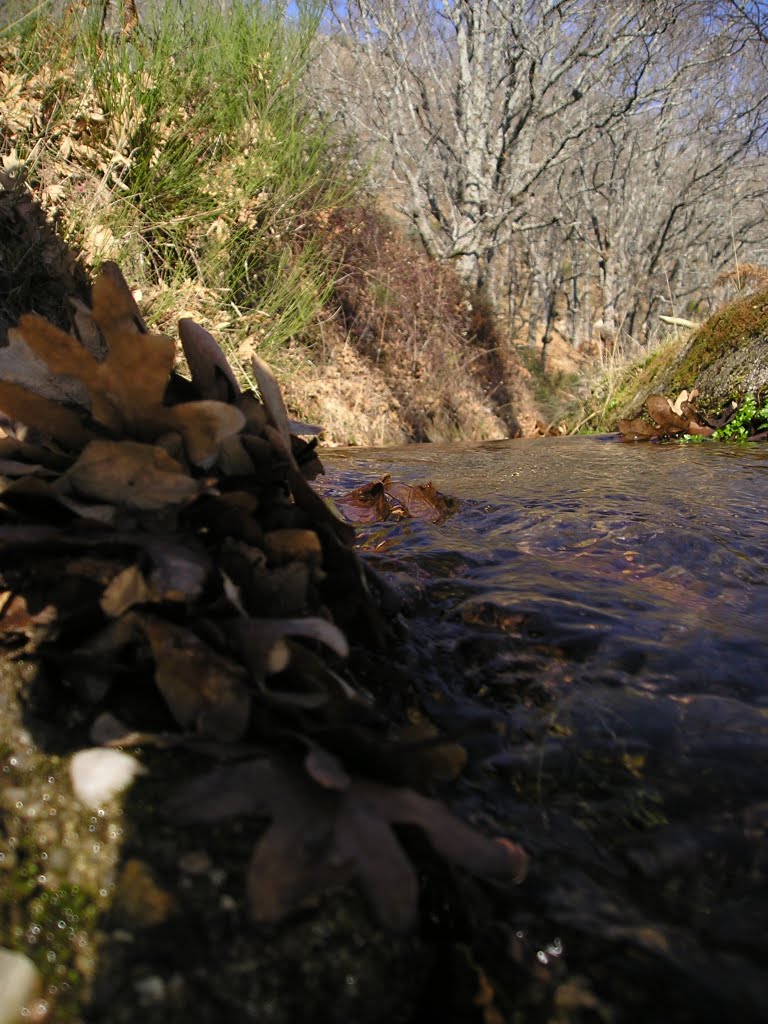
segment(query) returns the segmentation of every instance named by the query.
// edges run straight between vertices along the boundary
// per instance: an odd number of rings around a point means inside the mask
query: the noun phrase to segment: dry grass
[[[436,266],[385,217],[349,202],[355,188],[346,165],[320,123],[307,118],[295,85],[312,26],[287,26],[279,9],[241,2],[222,13],[216,5],[162,5],[156,22],[131,35],[106,35],[73,4],[60,20],[28,18],[0,44],[0,331],[31,309],[66,327],[66,294],[86,296],[88,272],[109,258],[119,262],[153,328],[175,335],[176,319],[189,315],[213,332],[248,385],[250,355],[258,349],[286,380],[291,411],[299,418],[321,420],[331,443],[377,443],[514,436],[534,417],[519,416],[526,399],[523,374],[480,298],[468,298],[449,269]]]

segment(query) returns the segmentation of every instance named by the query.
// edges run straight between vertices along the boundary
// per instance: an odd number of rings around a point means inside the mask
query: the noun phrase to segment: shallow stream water
[[[552,1011],[555,1020],[767,1020],[768,1001],[768,446],[620,444],[615,438],[575,438],[324,452],[327,479],[320,489],[332,498],[385,474],[410,485],[431,480],[438,490],[461,500],[459,511],[440,525],[407,518],[360,528],[361,546],[401,592],[410,632],[425,656],[419,669],[424,702],[441,727],[465,733],[470,762],[459,805],[468,816],[520,838],[532,852],[532,874],[510,903],[502,901],[473,937],[475,956],[487,942],[486,968],[524,1021]],[[467,722],[491,720],[491,730],[468,730]]]

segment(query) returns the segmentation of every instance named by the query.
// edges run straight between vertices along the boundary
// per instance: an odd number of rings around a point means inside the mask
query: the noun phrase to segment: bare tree
[[[588,146],[611,124],[665,88],[664,69],[657,60],[675,16],[668,3],[629,0],[621,5],[585,0],[354,0],[335,6],[338,30],[346,35],[347,64],[336,68],[342,86],[336,98],[348,118],[389,158],[402,209],[412,221],[428,251],[439,258],[454,260],[464,281],[475,286],[489,283],[491,265],[515,229],[531,230],[560,216],[553,208],[542,217],[530,216],[535,198],[551,171]]]

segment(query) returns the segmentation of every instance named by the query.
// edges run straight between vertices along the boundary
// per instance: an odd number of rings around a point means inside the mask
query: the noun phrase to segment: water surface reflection
[[[419,680],[424,704],[441,727],[461,731],[468,721],[495,719],[491,731],[463,734],[471,762],[457,804],[466,815],[520,838],[534,855],[531,877],[515,894],[477,918],[473,948],[500,989],[499,1000],[524,1021],[660,1021],[680,1023],[768,1020],[765,938],[768,914],[768,445],[623,445],[612,439],[574,438],[331,452],[324,455],[328,478],[320,487],[335,496],[385,474],[408,483],[427,482],[462,501],[460,511],[440,526],[408,519],[360,528],[361,545],[403,593],[407,620],[420,655],[411,672]],[[556,935],[558,955],[548,955]]]

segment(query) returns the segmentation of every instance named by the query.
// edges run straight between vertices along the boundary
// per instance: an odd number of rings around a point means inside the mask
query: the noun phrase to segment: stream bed
[[[423,655],[413,670],[429,713],[440,727],[460,737],[470,757],[456,804],[464,814],[525,844],[532,856],[531,876],[518,890],[475,903],[457,926],[448,909],[434,912],[440,930],[459,929],[491,994],[483,1021],[755,1021],[768,1019],[768,643],[768,448],[761,445],[620,444],[615,438],[570,438],[327,452],[323,493],[332,499],[385,474],[406,485],[433,482],[437,490],[460,500],[459,510],[440,525],[407,517],[360,527],[361,547],[402,595],[409,632]]]

